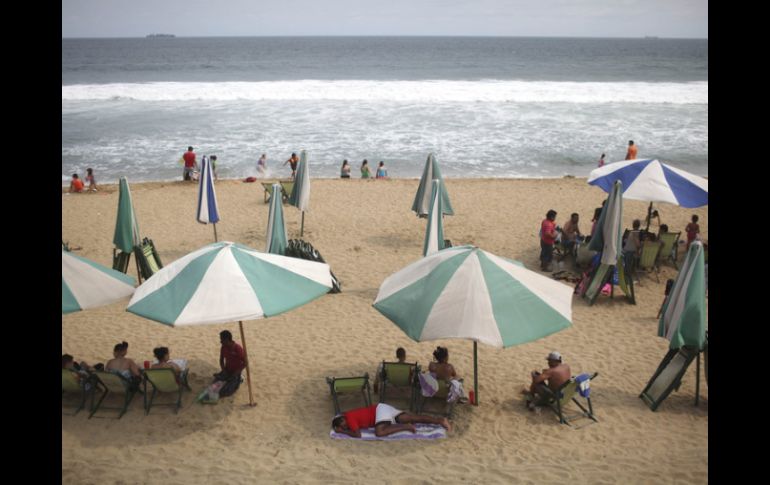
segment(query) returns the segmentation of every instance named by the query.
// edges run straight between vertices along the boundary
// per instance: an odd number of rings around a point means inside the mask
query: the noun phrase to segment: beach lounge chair
[[[118,373],[109,371],[94,371],[93,376],[95,386],[104,389],[98,402],[94,402],[96,397],[92,398],[92,405],[89,419],[94,416],[99,409],[111,409],[120,411],[118,418],[119,420],[126,411],[136,391],[130,380]],[[123,395],[123,402],[122,406],[112,407],[102,406],[103,401],[110,393]],[[95,387],[93,392],[97,392]]]
[[[77,395],[79,400],[76,408],[72,415],[76,415],[79,411],[85,407],[85,403],[89,392],[86,388],[87,379],[78,377],[76,373],[67,369],[62,369],[62,396],[68,393],[70,394]]]
[[[134,253],[139,265],[141,276],[145,280],[149,278],[163,267],[162,263],[152,240],[144,238],[142,245],[134,247]]]
[[[293,188],[294,182],[286,182],[273,181],[269,182],[260,182],[264,189],[264,202],[267,204],[272,196],[273,184],[278,183],[281,185],[282,195],[282,202],[287,202]]]
[[[451,418],[453,414],[455,402],[451,403],[447,402],[449,391],[449,386],[446,381],[438,378],[438,391],[432,396],[428,397],[420,394],[416,397],[417,407],[417,414],[423,414],[423,411],[428,400],[440,400],[445,406],[443,413],[449,418]],[[458,379],[462,382],[463,382],[463,379]]]
[[[658,257],[661,250],[662,244],[660,241],[644,240],[642,244],[641,252],[638,260],[637,269],[641,269],[647,271],[654,271],[657,282],[659,282],[659,278],[658,274],[659,272]]]
[[[658,257],[660,261],[671,261],[676,269],[679,269],[677,264],[678,252],[678,244],[681,232],[665,232],[659,234],[659,240],[662,244],[660,252]]]
[[[356,393],[360,391],[363,397],[365,406],[371,406],[371,390],[368,372],[362,376],[356,377],[346,377],[342,378],[328,377],[326,379],[328,385],[329,385],[335,409],[335,414],[341,414],[341,410],[338,399],[340,394]]]
[[[399,389],[406,389],[409,393],[409,410],[412,411],[416,404],[416,399],[419,389],[419,384],[417,377],[420,371],[420,366],[416,363],[410,363],[390,362],[382,361],[382,369],[379,380],[380,384],[379,395],[379,402],[385,402],[388,387]]]
[[[146,369],[143,371],[144,377],[143,381],[145,414],[148,415],[153,404],[154,399],[158,393],[168,393],[176,395],[176,401],[169,403],[155,403],[156,406],[170,406],[174,407],[174,413],[177,413],[182,404],[182,394],[185,388],[190,388],[187,384],[187,371],[182,373],[178,382],[174,370],[168,368],[158,368],[154,369]],[[152,392],[148,396],[147,386],[148,382],[152,387]]]
[[[686,347],[680,347],[682,348],[669,350],[661,363],[649,381],[639,397],[649,406],[652,411],[656,411],[658,407],[668,396],[671,392],[679,389],[682,378],[691,362],[699,355],[698,349]]]
[[[124,252],[113,247],[113,264],[112,269],[119,271],[123,273],[127,273],[129,263],[131,254],[130,252]]]
[[[587,401],[588,409],[582,405],[578,399],[581,395],[578,391],[578,377],[573,377],[563,384],[557,391],[553,391],[546,387],[542,388],[549,394],[543,397],[541,404],[545,404],[554,411],[559,419],[560,423],[572,426],[571,421],[583,418],[589,418],[595,422],[599,421],[594,417],[590,394],[582,398]],[[565,415],[565,407],[570,401],[574,402],[582,411],[578,413],[570,416]],[[592,376],[585,375],[584,379],[590,382],[599,375],[595,372]]]

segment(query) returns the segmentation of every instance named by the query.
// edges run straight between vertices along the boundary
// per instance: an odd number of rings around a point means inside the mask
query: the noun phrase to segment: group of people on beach
[[[77,173],[73,173],[69,189],[69,193],[80,193],[84,192],[85,188],[84,183]],[[87,192],[96,192],[98,191],[93,172],[93,168],[87,168],[87,174],[85,180],[88,184]]]
[[[220,333],[220,372],[214,374],[214,380],[198,397],[198,402],[215,402],[220,397],[224,397],[234,394],[242,381],[241,373],[246,366],[246,358],[242,346],[233,340],[231,332],[225,330]],[[104,363],[99,363],[92,366],[84,361],[77,362],[71,354],[62,354],[62,369],[72,372],[77,380],[85,384],[92,385],[90,381],[94,372],[99,371],[117,373],[127,380],[131,389],[137,392],[142,381],[142,370],[133,359],[127,357],[129,343],[122,341],[113,347],[113,358]],[[164,346],[160,346],[153,349],[154,361],[144,360],[144,369],[158,369],[167,368],[172,370],[179,384],[187,381],[184,377],[188,371],[187,359],[170,359],[170,348]]]
[[[383,161],[380,161],[375,174],[375,179],[387,179],[389,178],[387,169]],[[363,179],[372,179],[370,168],[368,164],[368,160],[364,159],[360,167],[361,177]],[[340,177],[346,179],[351,178],[351,167],[346,158],[341,166]]]

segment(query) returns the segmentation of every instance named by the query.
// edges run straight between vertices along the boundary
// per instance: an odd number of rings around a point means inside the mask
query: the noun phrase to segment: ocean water
[[[384,161],[392,177],[419,177],[429,152],[435,153],[445,177],[536,177],[587,176],[604,152],[608,161],[623,160],[629,138],[638,145],[640,157],[658,159],[699,175],[708,176],[708,40],[675,39],[495,38],[455,37],[289,37],[275,38],[69,39],[62,39],[62,183],[91,166],[99,183],[115,182],[123,175],[134,181],[181,180],[180,156],[191,144],[199,156],[217,154],[219,177],[240,178],[256,174],[256,160],[265,152],[272,176],[288,176],[291,170],[282,164],[294,151],[307,150],[312,177],[337,177],[343,158],[353,165],[355,177],[362,160]]]

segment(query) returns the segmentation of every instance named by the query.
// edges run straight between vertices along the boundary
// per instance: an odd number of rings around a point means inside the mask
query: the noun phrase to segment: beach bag
[[[251,176],[244,179],[244,182],[248,183],[252,183],[257,181],[256,177]]]

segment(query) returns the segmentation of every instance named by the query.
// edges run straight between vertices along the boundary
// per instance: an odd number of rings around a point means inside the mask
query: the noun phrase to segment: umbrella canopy
[[[204,224],[212,223],[214,228],[215,242],[217,241],[216,224],[220,220],[219,216],[216,196],[211,168],[211,163],[208,157],[203,156],[201,166],[201,171],[199,179],[198,204],[196,217],[198,222]]]
[[[76,255],[62,249],[62,314],[83,310],[113,303],[133,294],[135,290],[135,279],[122,273],[103,266],[88,259]]]
[[[449,338],[474,340],[474,362],[476,362],[475,343],[480,342],[499,348],[530,342],[571,326],[572,288],[525,268],[520,263],[502,258],[472,246],[459,246],[445,249],[424,257],[385,279],[373,304],[375,308],[393,322],[415,341],[425,341]],[[474,386],[478,397],[477,376],[474,364]]]
[[[443,214],[453,215],[454,214],[445,185],[444,186],[439,166],[434,154],[429,153],[425,166],[412,207],[412,211],[416,212],[418,216],[423,216],[428,214],[431,201],[431,180],[437,180],[442,181],[441,187],[442,209]]]
[[[271,254],[262,253],[235,243],[225,241],[208,245],[181,258],[166,266],[138,287],[126,311],[172,326],[231,322],[237,320],[250,320],[274,316],[307,303],[327,293],[332,285],[330,270],[328,264]]]
[[[601,264],[614,265],[617,263],[622,247],[622,190],[623,186],[622,182],[618,180],[613,183],[613,187],[599,217],[595,232],[589,243],[589,250],[602,252],[601,260]]]
[[[305,150],[301,150],[300,159],[297,170],[293,187],[292,192],[289,198],[289,203],[302,211],[301,230],[300,237],[304,232],[304,212],[309,210],[310,186],[309,170],[307,160],[307,155]]]
[[[115,246],[125,253],[132,253],[134,246],[141,246],[141,240],[138,225],[135,214],[130,190],[126,177],[121,177],[119,181],[119,193],[118,210],[115,230],[113,242]]]
[[[706,337],[706,319],[704,254],[702,242],[694,241],[690,246],[684,263],[670,292],[659,322],[658,335],[667,338],[670,342],[670,349],[677,349],[683,346],[688,346],[703,350]]]
[[[708,180],[704,178],[662,163],[654,159],[632,160],[611,163],[591,171],[588,180],[589,184],[598,186],[606,192],[610,192],[615,181],[621,180],[624,188],[623,197],[630,199],[654,202],[667,202],[687,208],[693,208],[708,205]]]
[[[440,188],[441,184],[441,180],[433,180],[432,185],[432,190],[431,203],[428,216],[428,221],[424,243],[423,256],[429,255],[445,248],[444,241],[442,203],[441,193]]]
[[[284,255],[287,247],[287,236],[284,221],[281,197],[271,197],[269,209],[269,215],[268,220],[265,252],[275,254]],[[281,194],[281,185],[276,182],[273,186],[273,194]]]

